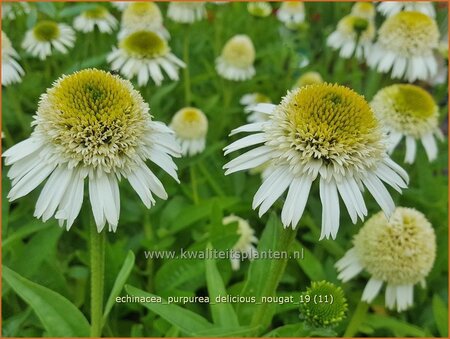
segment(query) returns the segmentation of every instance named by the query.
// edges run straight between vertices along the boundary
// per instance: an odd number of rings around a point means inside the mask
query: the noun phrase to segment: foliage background
[[[160,201],[148,211],[126,182],[121,183],[121,211],[120,224],[116,234],[108,234],[106,253],[105,299],[111,289],[129,249],[135,254],[136,260],[127,283],[159,296],[178,295],[186,296],[207,295],[204,260],[146,260],[144,250],[176,250],[180,248],[203,249],[209,241],[217,248],[230,248],[236,240],[235,226],[221,226],[221,216],[233,213],[248,220],[259,238],[270,217],[269,213],[260,219],[251,208],[251,201],[261,181],[258,175],[238,173],[225,177],[221,168],[230,157],[223,157],[222,148],[230,142],[229,131],[245,122],[245,114],[238,101],[243,94],[258,91],[266,94],[277,104],[301,73],[311,70],[320,72],[326,81],[344,84],[371,99],[379,88],[395,82],[386,75],[379,74],[353,59],[343,60],[325,45],[326,38],[334,29],[339,19],[350,12],[351,3],[317,3],[306,3],[306,22],[299,31],[289,31],[272,15],[267,18],[256,18],[248,14],[245,3],[233,3],[221,6],[207,3],[208,19],[189,26],[175,23],[166,18],[165,25],[172,37],[169,43],[175,55],[186,61],[188,51],[192,104],[205,112],[209,120],[208,142],[205,152],[195,157],[178,160],[180,185],[155,168],[169,195],[168,201]],[[368,308],[359,302],[367,277],[363,275],[345,284],[339,284],[334,264],[351,246],[351,238],[363,224],[352,225],[347,213],[341,213],[341,226],[337,239],[319,241],[321,209],[317,186],[313,189],[297,234],[298,245],[305,249],[305,259],[289,261],[278,290],[279,295],[299,295],[312,281],[325,279],[342,286],[349,303],[348,318],[333,332],[307,333],[311,335],[386,336],[447,336],[448,262],[448,213],[447,142],[439,144],[439,158],[430,165],[421,146],[415,164],[402,166],[410,173],[411,183],[403,195],[392,192],[396,205],[414,207],[425,213],[435,228],[438,244],[437,258],[425,289],[415,288],[415,306],[410,310],[400,314],[384,309],[384,293]],[[6,197],[10,184],[2,171],[2,263],[29,280],[53,290],[66,298],[85,314],[89,315],[89,261],[87,247],[87,227],[91,212],[88,203],[70,232],[62,231],[54,221],[42,222],[32,217],[38,190],[10,205]],[[66,55],[54,54],[44,62],[30,57],[19,47],[26,31],[39,19],[50,18],[70,24],[76,15],[93,3],[31,3],[32,11],[13,20],[3,19],[3,29],[19,52],[26,74],[22,83],[2,88],[2,110],[3,150],[28,137],[32,130],[30,125],[40,95],[60,76],[89,66],[109,70],[105,58],[117,41],[116,34],[78,33],[75,47]],[[116,304],[113,308],[104,330],[106,336],[173,336],[190,335],[140,304]],[[238,33],[248,34],[253,40],[256,50],[256,76],[247,82],[233,83],[221,79],[215,72],[214,62],[226,40]],[[2,286],[2,334],[7,337],[39,337],[51,334],[28,304],[21,299],[6,283]],[[184,72],[179,82],[165,81],[161,87],[149,85],[139,89],[150,106],[155,119],[169,123],[173,113],[188,104]],[[277,308],[270,328],[272,336],[303,334],[296,331],[299,321],[298,305],[284,305]],[[238,294],[247,275],[249,263],[245,261],[238,272],[232,272],[229,261],[219,260],[215,263],[229,294]],[[428,89],[440,105],[442,126],[446,134],[447,108],[447,84]],[[211,311],[206,304],[188,304],[181,306],[211,320]],[[438,3],[438,21],[443,33],[447,26],[447,9],[444,3]],[[367,195],[369,215],[379,211],[376,205]],[[103,4],[120,20],[120,12],[108,3]],[[395,161],[402,163],[404,148],[393,155]],[[271,209],[279,215],[281,201]],[[270,222],[281,228],[274,213]],[[166,13],[167,3],[160,3],[161,10]],[[306,60],[310,61],[306,67],[298,67]],[[383,17],[377,16],[377,28]]]

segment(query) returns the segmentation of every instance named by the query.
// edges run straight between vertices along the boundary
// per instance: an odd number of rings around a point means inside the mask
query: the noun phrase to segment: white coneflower
[[[19,56],[15,49],[13,47],[9,39],[6,34],[2,31],[1,35],[2,59],[2,77],[1,79],[2,85],[7,86],[13,83],[17,83],[21,81],[21,77],[24,75],[24,71],[18,62]]]
[[[349,58],[355,54],[357,58],[368,55],[375,35],[375,28],[372,21],[364,18],[352,15],[347,15],[340,20],[335,31],[331,33],[327,39],[327,45],[336,50],[340,50],[339,55],[343,58]]]
[[[161,68],[165,71],[170,79],[176,81],[180,78],[178,72],[180,67],[184,68],[185,64],[173,54],[171,52],[166,40],[156,33],[149,31],[137,31],[120,40],[118,48],[114,47],[112,52],[107,57],[107,61],[110,63],[113,70],[119,70],[122,75],[129,79],[137,75],[138,85],[145,86],[150,78],[154,81],[157,86],[161,85],[164,78]]]
[[[371,103],[372,108],[387,131],[389,139],[388,151],[391,152],[395,149],[404,136],[406,140],[406,150],[405,163],[413,163],[416,155],[416,140],[421,140],[429,160],[431,161],[437,158],[438,148],[435,139],[435,135],[442,140],[443,136],[438,126],[438,121],[439,109],[431,95],[426,91],[418,86],[406,84],[396,84],[381,89],[374,97]]]
[[[376,13],[375,6],[370,2],[355,2],[353,6],[352,7],[351,13],[352,15],[367,19],[368,20],[374,20]]]
[[[284,226],[296,227],[303,213],[312,184],[318,178],[322,207],[322,226],[321,239],[330,237],[335,238],[339,227],[339,194],[341,197],[354,224],[368,214],[362,193],[364,185],[386,214],[390,215],[395,208],[394,203],[383,182],[401,192],[401,188],[405,188],[408,177],[407,173],[387,156],[382,133],[377,120],[369,105],[363,97],[350,89],[340,85],[323,83],[322,84],[306,86],[288,93],[279,105],[263,104],[256,105],[253,110],[268,114],[269,121],[248,124],[233,130],[231,135],[243,132],[255,132],[250,135],[236,141],[225,148],[225,154],[249,147],[253,148],[228,163],[224,167],[227,174],[256,167],[270,160],[273,171],[264,181],[255,195],[252,208],[259,208],[259,216],[263,215],[286,190],[288,191],[281,214],[281,219]]]
[[[308,71],[310,72],[306,72],[299,77],[296,82],[293,88],[294,89],[303,87],[309,85],[320,84],[324,82],[324,81],[320,73],[313,71]]]
[[[293,28],[297,26],[304,21],[305,17],[305,11],[303,2],[297,1],[287,1],[283,2],[277,12],[277,18],[282,22],[289,28]]]
[[[2,2],[1,7],[2,5],[2,19],[7,18],[10,20],[14,20],[17,16],[22,16],[20,15],[28,14],[30,11],[30,7],[29,3],[22,1],[17,1],[13,2]]]
[[[102,6],[98,6],[87,10],[83,12],[74,19],[73,25],[76,30],[86,33],[94,31],[96,25],[101,33],[112,33],[117,25],[117,21],[114,16],[112,16],[106,8]]]
[[[272,12],[272,7],[270,3],[268,2],[249,2],[247,5],[248,12],[252,15],[258,17],[265,17],[269,16]]]
[[[156,32],[166,39],[170,39],[170,34],[163,25],[163,16],[157,4],[153,2],[133,2],[123,12],[121,22],[121,30],[119,33],[119,39],[123,38],[132,33],[137,31],[146,30]]]
[[[415,284],[420,283],[424,286],[426,277],[433,267],[436,251],[436,243],[435,234],[432,226],[423,214],[414,209],[398,207],[388,221],[381,211],[369,219],[360,230],[353,240],[354,247],[347,252],[336,264],[339,274],[338,278],[345,282],[351,279],[365,269],[371,276],[363,292],[362,300],[371,303],[379,293],[384,281],[387,285],[385,297],[385,303],[388,309],[395,309],[399,312],[410,308],[413,304],[413,289]]]
[[[420,12],[424,14],[433,18],[435,17],[436,13],[432,2],[418,1],[411,2],[403,1],[399,2],[393,1],[385,1],[379,3],[377,7],[378,11],[387,17],[392,16],[402,11],[415,11]]]
[[[221,55],[216,60],[216,71],[225,79],[236,81],[243,81],[252,78],[255,74],[255,70],[253,65],[255,58],[255,50],[251,39],[246,35],[236,35],[229,40],[228,40],[224,47],[223,47]]]
[[[204,2],[193,2],[184,1],[180,2],[170,2],[168,8],[167,16],[174,21],[180,23],[193,23],[202,19],[206,18],[206,11]]]
[[[50,55],[52,54],[52,47],[65,55],[69,49],[73,47],[76,39],[74,30],[68,25],[48,20],[44,20],[37,23],[33,28],[26,32],[22,45],[23,48],[33,56],[38,57],[42,60],[46,59]]]
[[[367,62],[372,68],[376,68],[378,72],[387,73],[392,69],[391,76],[394,78],[402,78],[406,79],[410,82],[417,80],[426,80],[436,74],[437,70],[437,65],[433,54],[433,50],[438,47],[439,35],[439,31],[436,22],[428,16],[419,12],[401,12],[391,17],[387,18],[379,30],[377,42],[374,44],[370,54],[367,58]]]
[[[231,264],[233,270],[239,270],[240,266],[240,257],[244,254],[246,258],[252,260],[257,252],[255,245],[257,244],[258,240],[254,234],[254,230],[249,225],[248,221],[234,215],[229,215],[231,216],[224,217],[222,223],[226,225],[233,223],[237,223],[238,227],[237,232],[240,236],[237,242],[233,247],[233,250],[235,255],[230,258]]]
[[[122,11],[127,8],[128,5],[132,3],[133,2],[127,1],[114,1],[110,2],[112,6],[121,11]]]
[[[248,113],[247,120],[249,123],[254,122],[258,122],[267,120],[267,115],[252,111],[248,109],[259,103],[272,103],[271,99],[267,96],[260,93],[257,92],[253,93],[245,94],[240,100],[240,104],[245,106],[245,112]]]
[[[169,127],[174,130],[177,140],[181,146],[182,154],[192,156],[201,152],[205,149],[207,130],[208,132],[208,120],[204,113],[199,109],[192,107],[185,107],[176,112],[172,119]]]
[[[8,195],[9,200],[13,201],[28,194],[48,178],[37,201],[34,216],[45,221],[53,216],[69,230],[80,211],[83,201],[84,181],[88,178],[89,198],[98,232],[108,223],[109,230],[116,231],[120,212],[120,200],[118,180],[125,177],[149,209],[155,202],[153,194],[165,200],[167,195],[161,182],[144,162],[148,159],[160,167],[177,181],[176,166],[171,157],[180,155],[180,150],[171,130],[162,123],[153,121],[149,111],[149,106],[132,86],[130,82],[110,73],[94,69],[86,69],[58,79],[46,93],[41,96],[38,109],[33,122],[34,130],[30,137],[7,150],[4,154],[6,165],[12,165],[7,175],[12,181],[12,187]]]

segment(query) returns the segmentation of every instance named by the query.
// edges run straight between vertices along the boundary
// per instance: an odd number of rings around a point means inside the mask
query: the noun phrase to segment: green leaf
[[[386,329],[391,330],[395,337],[408,337],[412,336],[417,337],[427,337],[427,334],[420,328],[416,326],[400,320],[386,316],[376,314],[366,315],[365,323],[375,329]]]
[[[433,313],[437,328],[441,337],[448,337],[448,310],[444,302],[439,296],[435,294],[433,297],[432,302]]]
[[[214,259],[207,259],[205,264],[206,266],[206,277],[208,292],[210,299],[210,305],[213,322],[217,325],[225,327],[226,326],[232,329],[239,326],[238,318],[231,303],[216,302],[216,298],[220,296],[226,296],[227,292],[224,285],[222,278],[218,270]],[[211,250],[213,246],[209,245],[206,250]]]
[[[113,306],[114,306],[116,297],[120,294],[131,272],[134,265],[135,259],[134,253],[131,251],[129,251],[119,272],[117,276],[106,304],[103,316],[103,324],[105,324],[109,314]]]
[[[210,338],[217,337],[239,337],[248,336],[259,330],[259,326],[255,327],[245,326],[241,326],[232,328],[226,327],[222,327],[214,328],[210,330],[201,331],[194,334],[197,337],[206,337]]]
[[[52,2],[36,2],[37,7],[39,11],[45,14],[51,18],[55,18],[57,12],[55,6]]]
[[[204,265],[203,260],[195,259],[184,259],[178,258],[166,262],[157,272],[155,276],[155,287],[157,292],[163,292],[161,291],[176,289],[181,286],[187,287],[185,285],[194,281],[196,281],[200,278],[203,279],[204,269]]]
[[[82,3],[78,4],[71,4],[60,11],[59,16],[61,18],[74,16],[78,15],[82,12],[87,10],[96,8],[99,5],[95,4]]]
[[[164,299],[162,303],[141,302],[141,304],[151,311],[157,314],[173,325],[180,329],[180,331],[187,335],[192,336],[196,333],[213,328],[213,325],[204,318],[197,314],[180,306],[173,304],[168,304]],[[125,288],[128,294],[138,297],[147,298],[154,298],[158,296],[141,290],[130,285],[126,285]]]
[[[40,221],[33,220],[31,223],[18,229],[13,233],[4,239],[3,243],[2,244],[3,250],[7,249],[14,241],[20,240],[38,231],[40,231],[48,228],[51,226],[55,226],[51,223],[43,223]]]
[[[3,265],[3,277],[8,284],[34,311],[50,337],[89,337],[89,323],[79,309],[74,306],[71,302],[57,293],[43,286],[33,283],[7,267]]]
[[[295,241],[292,246],[292,250],[298,252],[303,252],[303,258],[301,257],[297,259],[297,262],[304,272],[311,280],[318,281],[325,279],[325,273],[323,269],[320,261],[315,257],[313,253],[306,248],[301,245],[298,241]]]

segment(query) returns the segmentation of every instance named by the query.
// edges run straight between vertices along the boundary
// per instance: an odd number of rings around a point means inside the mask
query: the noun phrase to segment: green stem
[[[184,42],[183,53],[183,58],[186,65],[187,66],[183,69],[184,77],[184,81],[185,101],[185,106],[190,106],[191,104],[191,86],[190,82],[189,63],[189,55],[190,33],[190,25],[188,25],[185,30]]]
[[[261,296],[275,296],[278,285],[285,270],[288,260],[287,256],[277,260],[272,260],[271,264],[266,274],[264,282],[261,282],[263,285]],[[269,325],[273,315],[273,304],[269,303],[261,303],[256,309],[252,317],[250,326],[252,327],[263,326],[258,330],[264,330]],[[272,249],[273,251],[288,252],[296,237],[296,230],[288,228],[279,233],[279,237],[276,242],[276,246]]]
[[[91,286],[91,331],[90,336],[96,338],[101,336],[102,329],[104,282],[104,270],[105,244],[104,233],[98,233],[95,223],[91,221],[90,230],[90,252]]]
[[[190,167],[190,176],[192,187],[193,200],[195,205],[197,205],[199,202],[199,198],[197,184],[196,176],[195,171],[194,164],[191,164]]]
[[[364,320],[369,306],[368,304],[362,301],[360,301],[357,306],[355,311],[351,319],[343,336],[343,337],[347,338],[352,337],[358,332],[359,327]]]

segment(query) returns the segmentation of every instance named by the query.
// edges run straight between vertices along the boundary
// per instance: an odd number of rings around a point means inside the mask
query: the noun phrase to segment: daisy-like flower
[[[33,56],[38,57],[42,60],[45,60],[48,56],[52,54],[52,48],[64,54],[66,54],[70,48],[74,46],[76,37],[73,29],[67,25],[48,20],[44,20],[37,23],[33,28],[26,32],[25,37],[22,43],[22,47]]]
[[[303,2],[297,1],[287,1],[283,2],[277,12],[277,18],[282,22],[289,28],[294,28],[304,21],[305,17],[305,11]]]
[[[18,62],[19,56],[16,51],[13,47],[9,39],[6,34],[2,31],[1,47],[2,49],[2,80],[1,78],[2,85],[7,86],[13,83],[17,83],[21,81],[21,77],[24,75],[24,71]]]
[[[376,13],[375,6],[370,2],[355,2],[353,6],[352,5],[351,15],[357,16],[369,20],[374,20],[376,15]]]
[[[406,150],[405,163],[413,163],[416,155],[416,141],[420,140],[426,151],[429,161],[436,159],[438,151],[435,136],[442,140],[443,136],[438,126],[438,120],[439,110],[432,96],[426,91],[418,86],[407,84],[394,84],[380,90],[374,97],[371,103],[372,108],[387,131],[389,140],[388,147],[388,151],[391,152],[397,147],[404,136],[406,140]]]
[[[391,76],[394,78],[402,78],[406,79],[410,82],[417,80],[426,80],[436,74],[437,70],[437,65],[433,54],[433,50],[438,47],[439,35],[439,31],[436,22],[428,16],[419,12],[401,12],[393,16],[387,18],[379,30],[377,42],[374,44],[370,54],[367,58],[368,65],[380,72],[387,73],[392,69]]]
[[[247,9],[250,14],[257,17],[268,17],[272,12],[272,7],[270,3],[268,2],[249,2],[247,6]]]
[[[226,216],[222,221],[223,225],[227,225],[233,223],[237,223],[238,227],[236,232],[241,236],[233,247],[233,252],[237,255],[230,257],[231,265],[233,270],[239,270],[240,266],[240,260],[239,256],[244,254],[246,258],[253,259],[257,253],[255,246],[258,242],[254,231],[249,224],[248,221],[234,215]]]
[[[309,85],[320,84],[324,82],[322,77],[320,73],[313,71],[308,71],[310,72],[306,72],[299,77],[296,83],[293,88],[294,89],[303,87]]]
[[[362,300],[371,303],[379,293],[384,281],[387,285],[385,297],[385,303],[388,309],[396,309],[399,313],[413,306],[413,289],[415,284],[420,283],[424,286],[426,277],[432,269],[435,260],[436,246],[435,234],[432,226],[423,214],[414,209],[398,207],[390,219],[386,219],[382,212],[376,214],[367,221],[353,240],[353,247],[335,264],[339,272],[338,278],[345,282],[353,278],[365,269],[371,276],[363,292]]]
[[[248,113],[247,118],[248,123],[254,122],[258,122],[262,121],[267,120],[267,115],[252,111],[246,108],[250,108],[256,104],[261,103],[272,103],[271,99],[267,96],[263,94],[256,92],[252,93],[246,94],[240,99],[240,104],[245,106],[245,112]]]
[[[206,11],[204,2],[194,2],[182,1],[180,2],[170,2],[168,8],[167,16],[172,20],[179,23],[183,23],[188,24],[203,20],[206,16]]]
[[[354,224],[368,214],[362,193],[364,185],[388,216],[393,212],[395,205],[383,182],[401,192],[401,188],[405,188],[408,175],[403,169],[389,158],[378,121],[369,105],[363,97],[350,89],[340,85],[324,83],[323,84],[306,86],[288,93],[279,105],[257,104],[252,110],[268,114],[269,121],[248,124],[233,130],[231,135],[243,132],[255,132],[250,135],[236,141],[225,148],[225,154],[249,147],[254,147],[225,165],[226,175],[239,171],[256,167],[271,160],[272,172],[263,182],[254,197],[252,208],[259,208],[259,216],[263,215],[286,190],[288,191],[281,214],[281,219],[284,226],[296,227],[304,211],[312,183],[318,179],[322,210],[322,229],[320,238],[335,238],[339,227],[339,194],[341,197]]]
[[[119,33],[119,40],[134,32],[144,30],[156,32],[166,39],[170,39],[170,34],[163,25],[163,16],[157,4],[153,2],[133,2],[123,12],[121,22],[121,30]]]
[[[161,85],[164,78],[161,68],[165,71],[170,79],[176,81],[179,79],[179,68],[185,68],[185,63],[172,54],[166,40],[156,33],[151,31],[137,31],[120,40],[118,48],[114,47],[112,52],[107,57],[107,61],[110,63],[113,70],[120,70],[120,73],[128,79],[137,76],[138,86],[145,86],[151,77],[157,86]]]
[[[234,81],[244,81],[252,78],[255,74],[255,70],[253,65],[255,58],[255,50],[251,39],[246,35],[234,35],[225,45],[220,56],[216,60],[216,70],[223,78]]]
[[[175,132],[177,140],[181,146],[182,154],[192,156],[201,152],[205,149],[207,130],[208,132],[208,121],[206,115],[199,109],[192,107],[185,107],[176,112],[172,119],[169,127]]]
[[[368,55],[375,35],[375,28],[372,21],[364,18],[352,15],[347,15],[340,20],[335,31],[331,33],[327,39],[327,45],[336,50],[340,50],[339,55],[343,58],[349,58],[355,54],[357,58]]]
[[[409,2],[405,1],[398,2],[394,1],[382,1],[377,5],[377,10],[385,16],[389,17],[397,14],[402,11],[415,11],[420,12],[424,14],[433,18],[435,17],[436,13],[432,2],[418,1]]]
[[[2,5],[2,19],[7,18],[10,20],[14,20],[17,16],[22,16],[20,15],[28,14],[30,11],[30,5],[26,2],[22,1],[19,1],[15,2],[2,2],[1,7]]]
[[[114,16],[112,16],[106,8],[102,6],[98,6],[87,10],[83,12],[74,19],[73,25],[76,30],[86,33],[94,31],[96,25],[101,33],[112,33],[117,25],[117,21]]]
[[[28,194],[48,178],[37,201],[34,216],[45,221],[54,216],[63,227],[64,223],[69,230],[80,211],[83,202],[84,180],[88,180],[89,198],[98,232],[108,223],[110,231],[116,231],[120,212],[119,179],[125,177],[148,208],[155,204],[153,194],[163,199],[168,197],[161,182],[144,161],[148,159],[163,169],[178,182],[175,165],[171,156],[180,156],[180,150],[171,130],[165,125],[159,122],[152,121],[148,105],[128,81],[106,72],[94,69],[87,69],[58,79],[46,93],[41,96],[38,109],[33,122],[34,130],[30,137],[7,150],[4,154],[6,165],[12,165],[7,175],[12,181],[12,187],[8,195],[8,200],[13,201]]]

